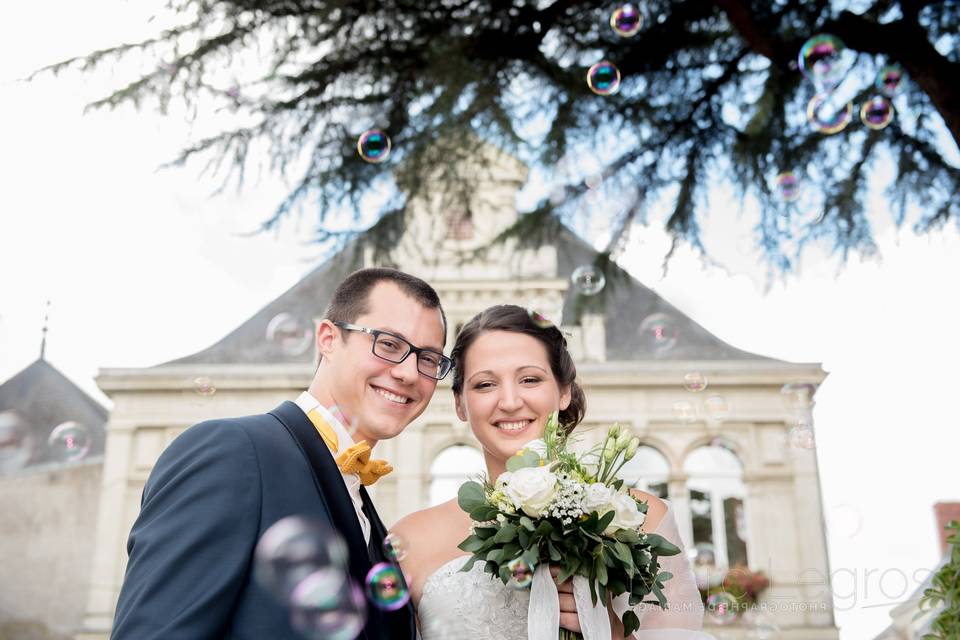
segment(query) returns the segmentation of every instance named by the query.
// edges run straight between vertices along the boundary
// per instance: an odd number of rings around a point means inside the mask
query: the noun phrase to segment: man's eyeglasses
[[[373,338],[372,351],[374,355],[386,361],[396,364],[402,363],[411,353],[416,354],[417,368],[419,373],[436,380],[441,380],[448,374],[452,367],[452,360],[440,353],[430,349],[415,347],[405,339],[392,333],[384,331],[341,322],[333,322],[334,325],[346,331],[355,331],[370,334]]]

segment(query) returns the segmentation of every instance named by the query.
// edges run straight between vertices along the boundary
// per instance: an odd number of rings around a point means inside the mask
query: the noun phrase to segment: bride
[[[506,461],[531,440],[542,437],[547,417],[559,409],[560,422],[573,428],[585,417],[585,399],[562,333],[555,326],[543,327],[533,322],[524,308],[503,304],[481,312],[461,329],[452,353],[455,367],[452,386],[458,418],[468,423],[482,447],[489,481],[493,482],[505,469]],[[472,522],[454,499],[404,517],[393,529],[407,553],[401,560],[417,613],[422,640],[476,640],[492,638],[503,640],[527,638],[529,590],[511,588],[483,571],[483,563],[475,563],[469,572],[460,572],[469,556],[456,546],[467,536]],[[684,639],[710,639],[702,632],[703,606],[668,503],[655,496],[634,490],[634,494],[649,504],[643,531],[658,533],[682,549],[679,555],[661,558],[661,569],[674,575],[666,583],[667,611],[653,605],[639,605],[636,609],[641,625],[631,638]],[[581,632],[570,580],[558,586],[560,602],[560,627]],[[612,640],[624,639],[620,616],[610,612]]]

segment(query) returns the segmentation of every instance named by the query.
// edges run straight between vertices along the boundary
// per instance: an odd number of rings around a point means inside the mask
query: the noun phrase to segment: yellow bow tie
[[[365,440],[353,445],[336,457],[337,466],[343,474],[357,474],[364,486],[372,485],[382,476],[390,473],[393,469],[389,463],[384,460],[370,460],[371,449]],[[334,454],[339,448],[337,435],[321,413],[316,410],[312,410],[306,414],[313,424],[326,445]]]
[[[372,485],[381,477],[389,473],[394,469],[386,460],[370,460],[371,449],[365,440],[351,446],[336,458],[337,465],[343,474],[349,474],[356,473],[364,486]]]

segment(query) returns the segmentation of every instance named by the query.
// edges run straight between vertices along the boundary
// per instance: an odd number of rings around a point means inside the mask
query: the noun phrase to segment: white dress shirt
[[[331,453],[335,458],[355,443],[351,435],[340,421],[312,395],[305,391],[295,401],[296,405],[307,414],[314,409],[321,414],[328,424],[333,428],[338,440],[338,450]],[[363,505],[360,493],[361,482],[359,476],[355,474],[341,474],[345,485],[353,503],[358,520],[362,530],[365,542],[369,545],[370,537],[370,523],[362,509]]]

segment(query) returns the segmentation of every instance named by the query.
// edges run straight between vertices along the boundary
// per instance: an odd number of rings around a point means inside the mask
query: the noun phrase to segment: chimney
[[[940,545],[940,553],[941,557],[945,556],[948,549],[946,525],[953,520],[960,521],[960,502],[939,502],[934,504],[934,509]]]

